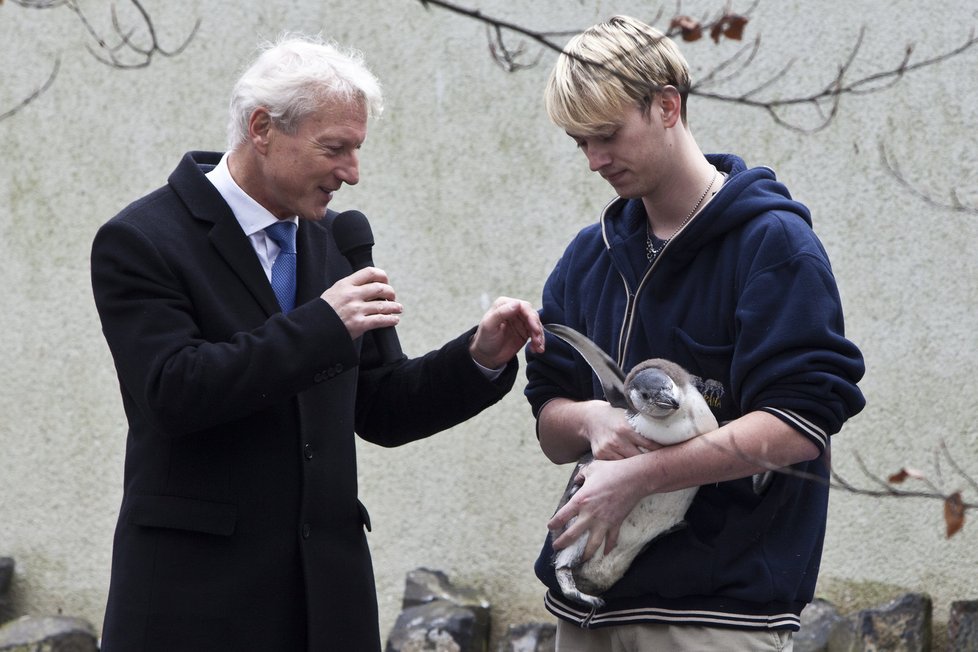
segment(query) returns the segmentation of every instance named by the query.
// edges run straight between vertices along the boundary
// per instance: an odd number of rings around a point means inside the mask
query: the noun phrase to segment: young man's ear
[[[661,111],[662,124],[667,128],[675,126],[681,119],[682,98],[677,88],[671,85],[666,85],[657,93],[654,102],[654,109]]]

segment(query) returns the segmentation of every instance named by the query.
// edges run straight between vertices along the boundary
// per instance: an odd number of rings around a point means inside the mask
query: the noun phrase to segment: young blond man
[[[536,415],[541,448],[552,461],[562,465],[590,451],[597,459],[583,472],[581,489],[547,524],[553,531],[576,519],[554,542],[548,537],[535,569],[548,588],[546,606],[558,619],[557,651],[789,650],[802,608],[812,599],[826,522],[827,485],[804,477],[827,476],[830,436],[865,405],[857,383],[865,369],[859,349],[845,338],[841,304],[827,255],[812,230],[810,214],[766,168],[752,168],[730,154],[703,155],[687,123],[688,65],[675,44],[655,29],[629,17],[617,16],[573,38],[554,67],[545,94],[550,119],[575,140],[590,165],[617,193],[596,222],[582,229],[565,251],[544,288],[541,316],[544,323],[564,323],[587,335],[626,370],[653,356],[673,360],[692,373],[721,427],[686,443],[653,450],[628,424],[623,410],[609,406],[587,363],[554,337],[543,356],[528,351],[526,395]],[[614,546],[621,521],[642,496],[700,486],[682,529],[655,540],[603,596],[605,606],[593,610],[563,596],[554,578],[551,554],[587,532],[586,556]],[[754,488],[751,475],[784,467],[799,473],[776,473],[760,491]]]

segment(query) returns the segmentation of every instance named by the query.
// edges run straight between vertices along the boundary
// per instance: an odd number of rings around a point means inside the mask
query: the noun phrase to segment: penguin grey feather
[[[559,324],[547,324],[544,328],[570,344],[584,357],[596,374],[611,405],[626,409],[628,421],[641,435],[661,445],[676,444],[717,428],[717,421],[686,371],[674,363],[660,359],[652,359],[635,366],[626,376],[612,359],[586,337],[573,329]],[[694,487],[673,492],[653,494],[642,499],[622,522],[616,547],[606,555],[603,546],[587,561],[581,561],[588,539],[587,533],[556,553],[553,560],[558,583],[565,596],[597,609],[605,603],[599,596],[621,578],[637,555],[654,539],[683,525],[683,518],[698,489]],[[579,460],[558,506],[558,512],[579,489],[578,475],[594,458],[589,454]],[[550,533],[555,538],[574,522],[574,517],[560,531]]]
[[[624,392],[625,374],[611,357],[580,332],[561,324],[546,324],[544,328],[573,346],[590,366],[598,378],[604,392],[606,400],[613,406],[626,409],[628,405]]]

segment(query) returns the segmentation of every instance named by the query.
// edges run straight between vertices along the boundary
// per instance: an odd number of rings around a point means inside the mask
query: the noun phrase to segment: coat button
[[[313,457],[313,449],[312,445],[308,443],[304,445],[303,454],[306,460],[311,460]]]
[[[303,539],[308,539],[311,534],[311,527],[309,523],[302,524],[301,533]]]

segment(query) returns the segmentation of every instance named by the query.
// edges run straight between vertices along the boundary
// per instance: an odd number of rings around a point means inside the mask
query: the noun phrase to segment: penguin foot
[[[596,614],[598,606],[592,606],[590,612],[584,619],[581,624],[581,627],[585,629],[589,628],[592,620]],[[601,601],[603,605],[603,601]]]
[[[581,592],[576,586],[572,569],[568,567],[557,568],[555,572],[558,583],[562,592],[566,597],[581,603],[588,605],[592,608],[591,617],[597,609],[603,607],[605,603],[601,598]]]

